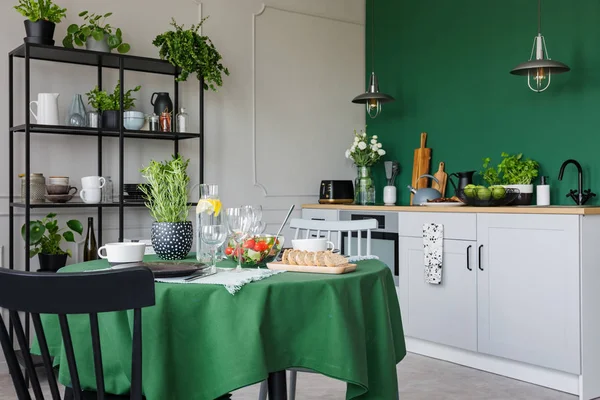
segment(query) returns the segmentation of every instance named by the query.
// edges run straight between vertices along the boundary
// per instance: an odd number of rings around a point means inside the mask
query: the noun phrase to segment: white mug
[[[105,178],[100,176],[87,176],[89,177],[85,177],[81,178],[82,186],[83,189],[99,189],[105,186]]]
[[[319,251],[334,250],[335,246],[332,242],[325,239],[313,238],[315,239],[296,239],[292,240],[292,245],[294,250],[301,250],[315,252]]]
[[[58,101],[59,93],[38,93],[38,101],[30,101],[30,110],[33,116],[36,120],[37,124],[50,125],[59,125]],[[37,107],[37,114],[33,112],[32,106],[34,103]]]
[[[102,193],[100,188],[95,188],[91,189],[87,188],[88,189],[82,189],[80,192],[80,197],[83,201],[84,202],[90,204],[97,204],[101,202],[101,193]]]
[[[103,246],[98,249],[98,256],[102,259],[107,259],[110,264],[113,265],[125,263],[131,263],[142,262],[145,252],[146,245],[144,243],[136,242],[127,242],[123,243],[109,243]],[[103,254],[103,249],[104,251],[107,254]]]

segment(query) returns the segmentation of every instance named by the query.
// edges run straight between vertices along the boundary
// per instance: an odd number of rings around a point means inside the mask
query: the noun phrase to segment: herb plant
[[[88,104],[94,109],[100,111],[120,111],[120,80],[114,89],[113,93],[109,94],[105,90],[100,90],[97,86],[86,94],[88,98]],[[141,86],[137,85],[134,89],[124,91],[123,98],[124,111],[134,107],[136,98],[132,97],[132,93],[140,90]]]
[[[209,88],[216,92],[216,86],[222,86],[222,72],[229,76],[229,71],[221,62],[222,57],[216,49],[211,40],[206,36],[200,36],[198,33],[199,28],[208,17],[201,19],[200,24],[192,25],[190,29],[184,29],[183,25],[179,26],[173,18],[171,25],[176,29],[173,31],[168,31],[157,36],[152,43],[154,45],[159,48],[159,55],[161,59],[169,61],[174,66],[181,68],[181,72],[177,79],[179,81],[186,81],[189,75],[195,73],[198,79],[204,78],[204,90]]]
[[[36,22],[42,20],[51,22],[56,24],[61,22],[66,15],[67,8],[60,8],[58,5],[54,4],[52,0],[19,0],[19,4],[14,7],[19,13],[33,22]]]
[[[357,167],[371,166],[378,162],[382,156],[386,154],[385,150],[382,149],[382,144],[377,141],[378,135],[368,136],[367,133],[362,131],[358,134],[355,129],[354,134],[354,140],[352,145],[345,153],[346,158],[351,159]]]
[[[127,43],[124,43],[122,39],[122,32],[120,28],[116,29],[106,22],[106,18],[112,15],[112,11],[103,15],[98,15],[87,11],[83,11],[78,15],[86,21],[82,25],[72,24],[67,28],[67,34],[63,40],[63,46],[69,48],[73,48],[74,44],[78,46],[83,46],[87,39],[91,37],[98,41],[102,41],[106,35],[107,43],[110,49],[117,49],[118,52],[123,54],[129,52],[131,46]]]
[[[170,161],[159,162],[152,160],[148,166],[141,170],[142,176],[148,181],[148,185],[140,185],[139,188],[144,194],[146,201],[145,205],[149,210],[152,217],[158,222],[168,222],[173,223],[186,222],[188,218],[188,187],[190,179],[187,173],[187,168],[190,160],[184,160],[179,156],[174,156]]]
[[[501,153],[502,160],[496,168],[490,166],[491,160],[489,157],[484,159],[483,167],[484,171],[481,173],[485,181],[490,185],[529,185],[538,174],[539,167],[539,163],[530,159],[524,159],[521,153],[514,155],[510,155],[505,152]]]
[[[67,227],[59,229],[58,222],[56,219],[57,213],[50,213],[40,221],[30,221],[30,247],[29,254],[30,258],[38,254],[60,255],[67,254],[70,258],[72,255],[70,250],[64,250],[59,247],[63,239],[69,242],[75,242],[74,231],[80,235],[83,233],[83,226],[79,220],[70,220],[66,222]],[[21,229],[21,235],[25,241],[26,236],[26,225],[24,224]]]

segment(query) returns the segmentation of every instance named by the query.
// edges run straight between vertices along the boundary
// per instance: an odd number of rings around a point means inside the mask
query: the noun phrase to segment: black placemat
[[[155,262],[146,262],[136,263],[120,264],[118,268],[137,267],[146,267],[153,271],[155,277],[160,278],[171,278],[188,276],[196,272],[207,265],[200,263],[179,262],[173,261],[174,262],[164,261],[157,261]]]

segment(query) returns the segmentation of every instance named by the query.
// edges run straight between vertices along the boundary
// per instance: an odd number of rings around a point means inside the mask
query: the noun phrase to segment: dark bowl
[[[470,190],[460,189],[456,190],[456,196],[467,205],[484,207],[513,205],[515,200],[520,195],[520,191],[518,189],[508,188],[504,188],[504,193],[497,194],[494,196],[491,192],[488,197],[489,188],[487,193],[480,189],[475,188]]]

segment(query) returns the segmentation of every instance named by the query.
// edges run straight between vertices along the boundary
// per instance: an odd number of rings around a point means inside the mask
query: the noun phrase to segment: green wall
[[[395,97],[396,102],[385,105],[383,113],[373,121],[367,116],[368,132],[379,136],[387,152],[386,159],[400,161],[401,172],[396,182],[399,204],[408,204],[409,194],[405,186],[411,182],[414,149],[419,147],[419,133],[428,132],[428,147],[432,148],[432,170],[436,170],[439,162],[444,161],[448,172],[481,169],[481,159],[488,156],[499,162],[501,152],[521,153],[541,163],[541,174],[550,176],[552,204],[573,204],[565,196],[570,188],[577,189],[577,173],[573,165],[569,166],[561,183],[557,179],[560,166],[568,157],[578,160],[584,168],[584,189],[590,188],[600,196],[600,132],[598,128],[600,115],[600,0],[563,1],[544,0],[542,4],[542,33],[545,37],[550,57],[571,66],[570,72],[552,77],[551,87],[543,93],[534,93],[527,88],[526,78],[508,74],[514,66],[529,59],[533,39],[537,32],[537,0],[505,0],[496,2],[476,0],[375,0],[375,69],[380,81],[380,90]],[[371,70],[370,58],[371,0],[367,0],[367,71]],[[378,203],[382,201],[382,189],[386,182],[381,163],[376,169]],[[597,197],[587,204],[598,204]]]

